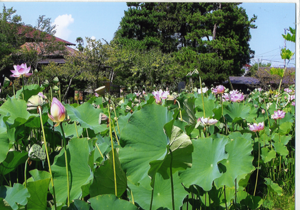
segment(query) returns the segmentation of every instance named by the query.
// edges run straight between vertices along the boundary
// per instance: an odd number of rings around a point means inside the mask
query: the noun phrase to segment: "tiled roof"
[[[18,30],[18,34],[20,34],[25,33],[25,37],[28,38],[34,38],[34,33],[42,33],[42,32],[38,30],[33,28],[30,26],[22,25]],[[49,34],[46,34],[46,38],[47,40],[51,40],[54,37],[56,41],[65,43],[67,45],[74,45],[74,46],[77,44],[72,43],[57,37],[53,36]]]
[[[253,77],[242,77],[234,76],[230,76],[229,78],[232,84],[241,84],[256,85],[260,83],[261,82],[257,79]],[[228,83],[228,80],[224,82],[224,83]]]
[[[28,50],[33,49],[38,50],[36,51],[40,54],[43,49],[43,48],[47,46],[45,43],[41,42],[37,43],[33,42],[28,42],[24,43],[21,47],[21,49],[27,48],[26,49]],[[76,50],[70,47],[66,46],[65,47],[66,52],[70,55],[73,55],[74,54]],[[45,55],[45,56],[62,55],[62,51],[56,50],[58,51],[55,51],[49,54]]]

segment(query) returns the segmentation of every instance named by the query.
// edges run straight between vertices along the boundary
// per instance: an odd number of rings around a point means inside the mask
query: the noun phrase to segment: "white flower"
[[[203,93],[205,93],[209,90],[207,89],[209,88],[205,87],[204,88],[203,87],[201,92],[201,89],[199,89],[198,90],[198,94],[201,94],[202,92],[203,91]]]

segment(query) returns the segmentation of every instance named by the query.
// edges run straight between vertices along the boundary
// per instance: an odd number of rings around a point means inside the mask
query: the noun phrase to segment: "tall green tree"
[[[129,8],[122,20],[115,37],[116,39],[123,40],[122,45],[127,44],[124,40],[133,39],[139,41],[148,49],[152,47],[159,47],[165,53],[173,53],[173,55],[182,66],[182,71],[187,73],[197,68],[202,78],[208,82],[212,82],[224,80],[230,75],[240,75],[242,66],[249,62],[254,53],[250,48],[249,41],[251,37],[250,32],[250,28],[256,28],[253,24],[257,16],[253,16],[249,21],[245,10],[236,3],[128,3]]]
[[[18,35],[19,31],[22,26],[22,20],[21,16],[17,15],[15,10],[13,8],[9,8],[7,9],[4,4],[3,9],[1,14],[0,12],[0,71],[13,64],[13,56],[12,56],[19,48],[24,42],[24,37]]]

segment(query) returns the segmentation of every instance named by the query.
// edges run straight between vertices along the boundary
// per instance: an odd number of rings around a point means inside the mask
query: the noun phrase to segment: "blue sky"
[[[2,6],[4,5],[8,8],[13,7],[17,12],[15,13],[22,17],[22,21],[26,24],[30,24],[34,26],[37,24],[37,20],[40,15],[44,15],[57,25],[57,31],[56,36],[74,43],[77,37],[93,37],[96,39],[103,39],[111,41],[127,8],[126,2],[16,2],[2,1]],[[284,47],[284,40],[281,35],[284,33],[284,28],[295,27],[295,3],[243,3],[240,6],[246,9],[247,16],[251,18],[254,14],[258,17],[256,23],[257,29],[250,29],[252,37],[250,41],[250,48],[255,51],[255,58],[251,60],[251,64],[260,59],[264,63],[270,62],[274,66],[283,66],[283,61],[280,56],[280,49]],[[295,50],[295,44],[290,42],[286,42],[286,46],[294,52]],[[295,60],[292,60],[289,66],[294,67]]]

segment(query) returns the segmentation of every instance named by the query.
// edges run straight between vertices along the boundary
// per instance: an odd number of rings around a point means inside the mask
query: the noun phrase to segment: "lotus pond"
[[[173,209],[273,209],[274,201],[270,200],[270,194],[279,196],[294,189],[295,165],[295,116],[294,87],[276,91],[256,89],[247,96],[237,91],[226,92],[221,86],[211,89],[202,89],[198,92],[183,92],[179,94],[162,91],[139,94],[132,93],[123,95],[120,102],[109,96],[94,96],[82,104],[66,104],[47,93],[48,99],[43,94],[45,87],[34,84],[25,85],[12,96],[7,96],[0,108],[0,209],[81,209],[85,210],[94,209],[133,209]]]

